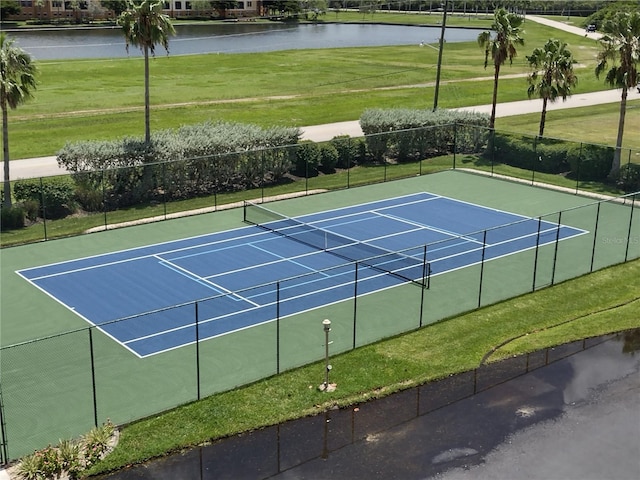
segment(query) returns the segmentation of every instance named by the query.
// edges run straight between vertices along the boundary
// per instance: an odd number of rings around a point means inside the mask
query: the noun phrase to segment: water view
[[[176,25],[176,36],[170,38],[169,46],[171,55],[213,54],[218,53],[230,54],[302,49],[373,46],[437,44],[440,37],[440,27],[362,24],[303,24],[299,25],[271,24],[255,24],[245,23],[186,25]],[[119,58],[127,56],[124,38],[119,27],[103,28],[79,28],[23,30],[7,31],[19,46],[38,60],[97,58]],[[445,38],[447,42],[476,41],[479,29],[447,28]],[[141,56],[139,49],[131,46],[129,56]],[[164,49],[158,45],[155,55],[165,55]]]

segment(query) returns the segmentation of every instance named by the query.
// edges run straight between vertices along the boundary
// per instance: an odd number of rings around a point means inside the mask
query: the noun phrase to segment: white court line
[[[161,265],[194,281],[221,294],[224,294],[235,298],[240,301],[246,301],[257,306],[255,303],[219,285],[209,281],[184,268],[165,260],[160,257],[156,257]]]
[[[276,300],[262,305],[253,303],[254,307],[244,309],[227,313],[219,316],[201,320],[197,323],[199,325],[220,320],[244,313],[257,310],[261,308],[267,308],[276,305]],[[128,340],[120,343],[128,344],[144,340],[161,336],[165,334],[195,327],[195,322],[173,328],[161,331]],[[320,289],[314,290],[313,294],[329,291],[346,286],[354,285],[354,279],[341,283]],[[279,300],[281,303],[295,300],[306,297],[310,294],[306,292],[302,294]],[[361,282],[368,281],[386,275],[383,273],[379,273],[358,281]],[[311,282],[292,284],[288,289],[315,282]],[[346,272],[333,277],[336,278],[351,272]],[[343,298],[333,303],[338,303],[346,300]],[[296,312],[287,316],[296,315],[303,312]],[[216,336],[224,335],[232,332],[228,331]],[[154,355],[163,352],[159,351],[146,356]],[[314,307],[308,310],[316,309],[320,307]],[[179,348],[183,344],[173,348]],[[266,322],[275,320],[273,319]],[[162,351],[168,351],[169,349]]]
[[[153,258],[159,255],[166,255],[177,252],[186,251],[213,245],[231,242],[237,242],[244,239],[262,236],[267,234],[264,230],[244,235],[195,244],[173,249],[160,251],[126,258],[119,260],[101,263],[75,269],[67,270],[28,279],[33,281],[89,270],[140,260],[147,258]],[[216,232],[164,242],[110,252],[102,254],[73,259],[19,270],[15,272],[27,279],[22,273],[34,270],[44,269],[58,265],[70,264],[102,257],[116,256],[128,252],[150,249],[164,245],[169,245],[211,236],[216,236],[223,232]],[[241,227],[241,228],[226,231],[223,233],[232,232],[238,230],[253,230],[253,227]]]

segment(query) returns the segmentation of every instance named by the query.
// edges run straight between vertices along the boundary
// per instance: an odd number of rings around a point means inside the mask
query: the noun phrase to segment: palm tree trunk
[[[543,98],[543,103],[540,122],[539,129],[539,137],[542,137],[543,135],[545,124],[546,118],[547,104],[548,100],[545,96],[545,98]]]
[[[11,194],[10,171],[10,167],[9,163],[10,159],[9,155],[8,122],[7,106],[3,97],[2,114],[2,127],[3,149],[3,165],[4,169],[3,192],[3,207],[10,208],[12,203]]]
[[[494,85],[492,101],[492,108],[489,127],[490,129],[494,129],[496,114],[498,84],[500,68],[500,65],[496,63],[494,73]]]
[[[144,49],[144,72],[145,94],[145,144],[148,148],[150,145],[150,106],[149,83],[149,48],[145,44]]]
[[[620,170],[621,164],[621,153],[624,130],[626,107],[628,92],[627,88],[623,88],[622,93],[620,107],[619,121],[615,152],[611,170],[609,174],[609,178],[615,178]]]

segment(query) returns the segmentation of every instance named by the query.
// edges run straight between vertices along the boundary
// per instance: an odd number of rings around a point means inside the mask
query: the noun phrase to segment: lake
[[[441,31],[440,27],[364,24],[308,24],[288,25],[279,23],[269,24],[244,22],[223,24],[193,24],[176,26],[176,36],[169,38],[170,55],[186,55],[220,53],[228,54],[262,52],[296,49],[307,49],[424,44],[438,44]],[[16,45],[32,55],[35,60],[49,60],[95,58],[119,58],[127,56],[124,39],[120,28],[79,27],[75,28],[47,28],[31,30],[7,30],[8,35],[15,40]],[[460,42],[475,41],[481,30],[461,28],[446,28],[445,42]],[[131,46],[129,56],[142,56],[139,49]],[[165,55],[163,46],[156,46],[156,55]]]

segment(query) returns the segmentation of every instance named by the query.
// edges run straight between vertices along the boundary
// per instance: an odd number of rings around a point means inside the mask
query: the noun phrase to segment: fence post
[[[305,159],[305,195],[308,195],[308,189],[309,169],[308,160],[309,162],[308,155],[307,155]]]
[[[88,328],[89,336],[90,362],[91,366],[92,388],[93,402],[94,422],[94,426],[97,427],[98,425],[97,402],[96,382],[95,371],[95,360],[93,338],[93,327]]]
[[[531,180],[531,184],[534,185],[535,181],[535,174],[537,163],[536,164],[536,159],[540,159],[541,161],[541,156],[539,157],[537,152],[537,148],[538,136],[534,137],[534,146],[533,150],[534,154],[532,160],[532,168],[531,166],[532,173]]]
[[[490,155],[491,153],[491,175],[493,178],[494,174],[495,152],[495,129],[490,129],[489,136],[489,147],[491,150]]]
[[[421,294],[420,310],[419,319],[419,327],[423,326],[424,299],[425,291],[427,287],[428,264],[427,261],[427,246],[425,243],[424,247],[423,258],[422,285]]]
[[[593,272],[594,263],[595,259],[595,254],[597,243],[598,226],[599,222],[600,208],[602,202],[598,202],[597,207],[595,223],[594,228],[593,237],[592,254],[591,259],[590,272]]]
[[[580,176],[580,170],[582,159],[582,154],[583,142],[581,142],[580,145],[579,155],[577,164],[576,179],[576,194],[577,194],[579,190]]]
[[[481,263],[480,276],[479,288],[478,299],[478,308],[482,307],[481,306],[481,297],[482,293],[483,279],[485,259],[486,244],[487,230],[484,230],[483,237],[483,243]]]
[[[532,288],[532,292],[535,292],[537,272],[537,267],[539,252],[539,245],[541,226],[542,221],[542,217],[538,217],[538,225],[536,238],[536,242],[534,260],[533,275]]]
[[[195,331],[196,353],[196,372],[197,394],[197,400],[201,400],[201,392],[200,369],[200,361],[199,338],[199,305],[198,301],[194,302],[195,316]]]
[[[351,152],[353,151],[353,147],[352,142],[353,140],[350,136],[347,140],[348,147],[347,166],[347,183],[346,188],[349,189],[350,187],[350,172],[352,165],[352,157]]]
[[[636,194],[632,195],[632,201],[631,203],[630,214],[628,232],[626,245],[625,252],[625,260],[623,261],[627,262],[628,260],[628,256],[629,248],[631,241],[631,237],[633,221],[634,206],[635,200],[635,195]]]
[[[265,152],[263,149],[261,152],[261,177],[260,179],[261,197],[264,202],[265,178]],[[282,147],[285,148],[287,147]]]
[[[43,219],[44,237],[44,241],[48,240],[47,233],[47,226],[46,209],[45,196],[44,194],[43,179],[41,176],[39,179],[40,183],[40,187],[41,205]]]
[[[4,465],[8,463],[8,453],[7,449],[8,445],[6,431],[5,417],[4,410],[4,405],[3,401],[1,383],[0,385],[0,447],[1,445],[0,454],[0,465]]]
[[[556,234],[554,253],[553,262],[552,274],[551,283],[552,287],[555,283],[555,277],[557,258],[559,244],[561,224],[562,211],[560,211],[558,215],[558,224]]]
[[[166,161],[165,161],[161,163],[162,167],[162,189],[164,214],[164,218],[166,221],[167,217],[167,192],[166,171]]]
[[[277,281],[276,284],[276,373],[279,374],[280,372],[280,281]]]
[[[455,171],[456,166],[456,162],[457,142],[457,122],[455,122],[454,125],[454,132],[453,151],[453,168]]]
[[[358,286],[358,262],[355,263],[354,280],[354,298],[353,321],[353,339],[352,348],[355,349],[356,347],[356,339],[357,317],[357,308]]]
[[[103,168],[101,171],[102,199],[103,203],[104,222],[105,232],[107,229],[108,222],[107,215],[107,205],[106,196],[105,175],[105,171]]]

